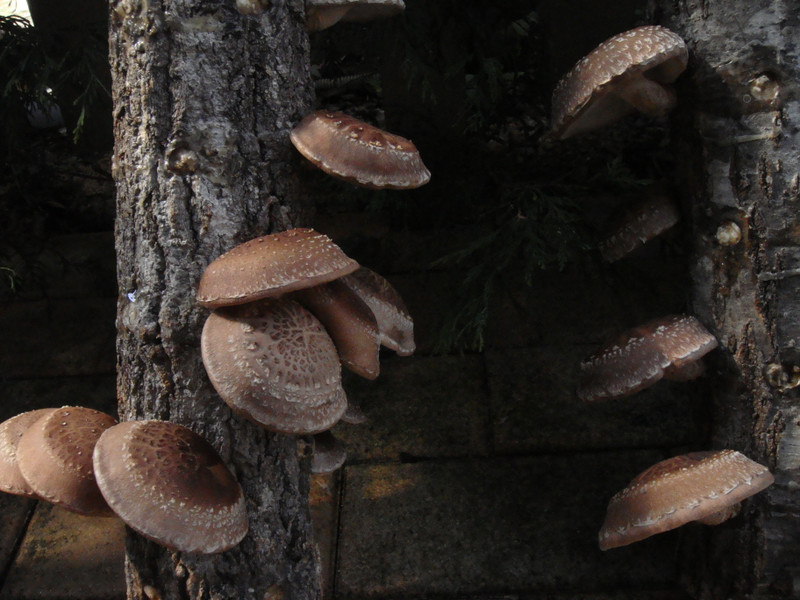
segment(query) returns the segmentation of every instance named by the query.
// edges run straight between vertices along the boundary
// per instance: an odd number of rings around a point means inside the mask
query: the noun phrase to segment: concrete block
[[[35,501],[29,498],[4,493],[0,493],[0,582],[9,567],[20,539],[24,533],[29,515],[34,506]]]
[[[381,373],[376,380],[370,381],[356,377],[347,377],[345,388],[349,399],[362,408],[368,419],[366,423],[358,425],[339,423],[333,433],[347,445],[348,462],[370,460],[397,460],[403,457],[429,457],[483,455],[488,452],[487,406],[488,402],[485,387],[485,373],[482,356],[398,357],[391,355],[381,363]]]
[[[707,408],[695,382],[659,382],[654,386],[628,398],[589,403],[579,400],[576,395],[580,361],[596,348],[585,345],[562,345],[528,349],[501,349],[487,351],[486,358],[495,450],[501,453],[514,452],[580,450],[596,448],[608,448],[687,445],[702,440],[703,429],[701,418]]]
[[[346,467],[337,574],[337,596],[346,599],[384,596],[399,597],[489,594],[497,590],[525,594],[579,592],[673,588],[676,580],[675,546],[679,532],[669,532],[625,548],[601,553],[597,546],[597,536],[609,498],[638,473],[666,456],[656,451],[629,451],[475,460]]]
[[[0,303],[0,378],[24,378],[111,373],[115,370],[115,338],[116,298],[87,298],[83,299],[66,299],[53,302],[45,301]]]
[[[123,600],[126,594],[124,571],[124,545],[125,529],[123,523],[117,518],[88,517],[69,512],[48,503],[39,502],[17,556],[8,573],[0,597],[18,600],[38,599],[43,600]]]
[[[108,374],[67,377],[60,377],[36,379],[24,379],[0,381],[0,422],[25,411],[51,407],[55,408],[67,405],[79,405],[105,412],[117,418],[116,375]]]

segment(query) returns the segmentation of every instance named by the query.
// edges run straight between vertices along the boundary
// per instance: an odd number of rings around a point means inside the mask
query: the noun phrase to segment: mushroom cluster
[[[645,324],[624,332],[614,340],[604,345],[580,364],[581,375],[577,394],[582,400],[591,401],[630,396],[654,384],[663,378],[681,381],[687,381],[700,376],[704,370],[701,358],[716,347],[719,343],[694,316],[672,315],[652,320]]]
[[[205,439],[187,428],[166,421],[132,421],[119,423],[110,415],[85,407],[65,406],[22,413],[0,423],[0,491],[45,500],[72,512],[88,516],[121,518],[128,526],[157,543],[185,552],[214,553],[229,549],[239,543],[249,529],[241,487],[216,452]]]
[[[564,139],[599,129],[635,111],[660,118],[674,108],[678,98],[671,85],[687,67],[689,55],[685,42],[675,33],[661,26],[642,26],[607,39],[574,66],[557,84],[552,97],[551,139]],[[660,462],[636,477],[629,486],[611,498],[605,522],[598,536],[601,550],[623,546],[692,521],[715,525],[734,515],[742,500],[768,487],[774,480],[768,469],[734,450],[694,452]],[[718,346],[717,339],[693,316],[673,315],[653,320],[622,333],[581,362],[577,396],[586,402],[631,396],[664,378],[680,381],[693,380],[704,372],[703,356]],[[610,223],[598,246],[604,260],[611,263],[626,256],[676,224],[680,217],[676,204],[663,193],[652,194],[622,210]],[[717,233],[719,244],[734,243],[739,237],[735,230],[730,237]]]
[[[198,286],[197,302],[212,310],[203,328],[201,339],[202,359],[211,382],[220,396],[233,410],[268,430],[289,434],[312,435],[328,431],[339,419],[359,421],[358,415],[347,417],[348,402],[341,382],[341,365],[370,380],[379,376],[379,352],[381,343],[403,355],[414,353],[413,322],[399,294],[384,278],[348,257],[326,236],[308,228],[298,228],[257,238],[233,248],[208,265]]]

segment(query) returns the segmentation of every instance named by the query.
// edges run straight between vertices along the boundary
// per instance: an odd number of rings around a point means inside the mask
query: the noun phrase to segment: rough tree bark
[[[686,574],[690,590],[697,598],[775,598],[800,597],[800,413],[797,384],[800,364],[800,228],[800,99],[798,95],[800,72],[800,3],[788,0],[658,0],[655,19],[683,35],[691,49],[690,71],[680,84],[681,109],[675,117],[679,162],[677,180],[684,182],[686,208],[691,211],[695,244],[693,262],[694,308],[703,321],[714,329],[725,352],[714,375],[712,447],[732,447],[770,466],[776,477],[776,484],[749,502],[743,515],[725,525],[695,531],[687,535]],[[741,230],[741,241],[731,246],[719,242],[717,229],[734,221]]]
[[[313,545],[307,505],[308,476],[292,437],[268,433],[233,414],[216,395],[207,378],[200,358],[199,337],[207,312],[195,305],[195,287],[205,266],[224,251],[252,237],[303,224],[306,212],[292,168],[288,131],[309,108],[311,95],[303,0],[111,0],[110,53],[113,78],[115,148],[113,169],[118,191],[116,245],[118,256],[118,394],[121,419],[162,418],[186,425],[209,439],[236,474],[245,492],[251,530],[239,546],[220,555],[206,556],[172,552],[131,533],[127,541],[128,598],[232,599],[311,598],[318,597],[318,566]]]

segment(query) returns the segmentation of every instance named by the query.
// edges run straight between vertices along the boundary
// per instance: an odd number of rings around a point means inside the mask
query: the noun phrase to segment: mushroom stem
[[[677,103],[677,95],[672,87],[663,85],[643,76],[631,78],[614,89],[615,93],[633,106],[639,111],[651,117],[660,117],[671,111]]]
[[[736,516],[740,511],[741,507],[741,503],[737,503],[711,514],[703,518],[696,520],[700,523],[711,526],[716,526]]]
[[[307,27],[309,31],[319,31],[330,27],[340,21],[349,10],[349,6],[326,6],[328,7],[309,8],[307,12]]]

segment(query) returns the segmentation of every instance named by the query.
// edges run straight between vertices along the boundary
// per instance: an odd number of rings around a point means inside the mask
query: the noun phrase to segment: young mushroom
[[[209,378],[222,399],[234,410],[269,430],[293,434],[313,434],[329,429],[337,422],[345,411],[347,402],[341,383],[341,368],[335,346],[320,321],[294,300],[277,298],[214,311],[206,321],[201,338],[201,355]]]
[[[365,267],[361,268],[342,278],[343,282],[361,297],[374,314],[380,331],[381,344],[401,356],[411,356],[416,349],[414,338],[413,320],[400,295],[394,287],[383,277],[371,269]]]
[[[199,303],[209,309],[242,304],[268,297],[274,297],[293,291],[331,281],[356,270],[359,264],[348,257],[326,236],[308,228],[298,228],[256,238],[235,247],[219,257],[207,266],[198,285],[197,298]]]
[[[614,262],[624,257],[675,225],[679,221],[680,217],[677,207],[671,199],[663,194],[656,194],[627,207],[618,215],[612,218],[606,234],[599,244],[600,253],[607,262]]]
[[[741,501],[761,491],[773,483],[774,477],[766,468],[733,449],[692,453],[671,458],[653,465],[635,478],[626,488],[615,494],[609,503],[605,521],[599,533],[599,546],[601,550],[624,546],[695,521],[710,525],[716,525],[730,518],[738,511]]]
[[[313,436],[313,452],[311,466],[311,473],[330,473],[342,467],[347,457],[346,446],[329,431],[325,431]]]
[[[97,440],[105,430],[117,423],[116,419],[104,413],[89,408],[66,406],[48,412],[31,425],[20,439],[17,449],[17,460],[20,472],[37,496],[73,512],[93,516],[113,516],[112,512],[105,501],[96,483],[92,465],[92,453]]]
[[[7,420],[0,424],[0,491],[17,495],[32,497],[38,497],[34,491],[21,474],[17,461],[17,450],[19,441],[25,432],[38,420],[56,409],[39,409],[21,413]]]
[[[675,315],[656,319],[621,334],[618,338],[602,347],[582,362],[580,366],[581,374],[577,393],[580,399],[588,401],[627,397],[653,385],[662,378],[684,381],[700,375],[704,370],[695,363],[718,345],[716,338],[707,331],[695,317],[683,315]]]
[[[325,29],[341,21],[360,22],[389,17],[396,15],[403,11],[405,7],[403,0],[306,0],[307,27],[309,31],[317,31]]]
[[[411,141],[339,112],[319,110],[307,115],[291,132],[290,139],[299,152],[317,167],[330,175],[361,186],[378,189],[411,189],[426,184],[430,178],[430,173],[421,160],[418,150]]]
[[[93,454],[94,469],[99,487],[111,508],[130,527],[145,537],[165,546],[185,552],[216,553],[231,548],[240,542],[248,530],[247,514],[242,489],[212,446],[202,437],[185,427],[165,421],[150,420],[125,422],[108,429],[100,436]]]
[[[672,110],[676,102],[676,95],[670,84],[687,68],[688,52],[685,42],[675,33],[661,26],[643,26],[612,37],[601,44],[575,65],[556,86],[552,100],[552,136],[557,139],[563,139],[603,127],[637,110],[650,116],[661,116]]]

